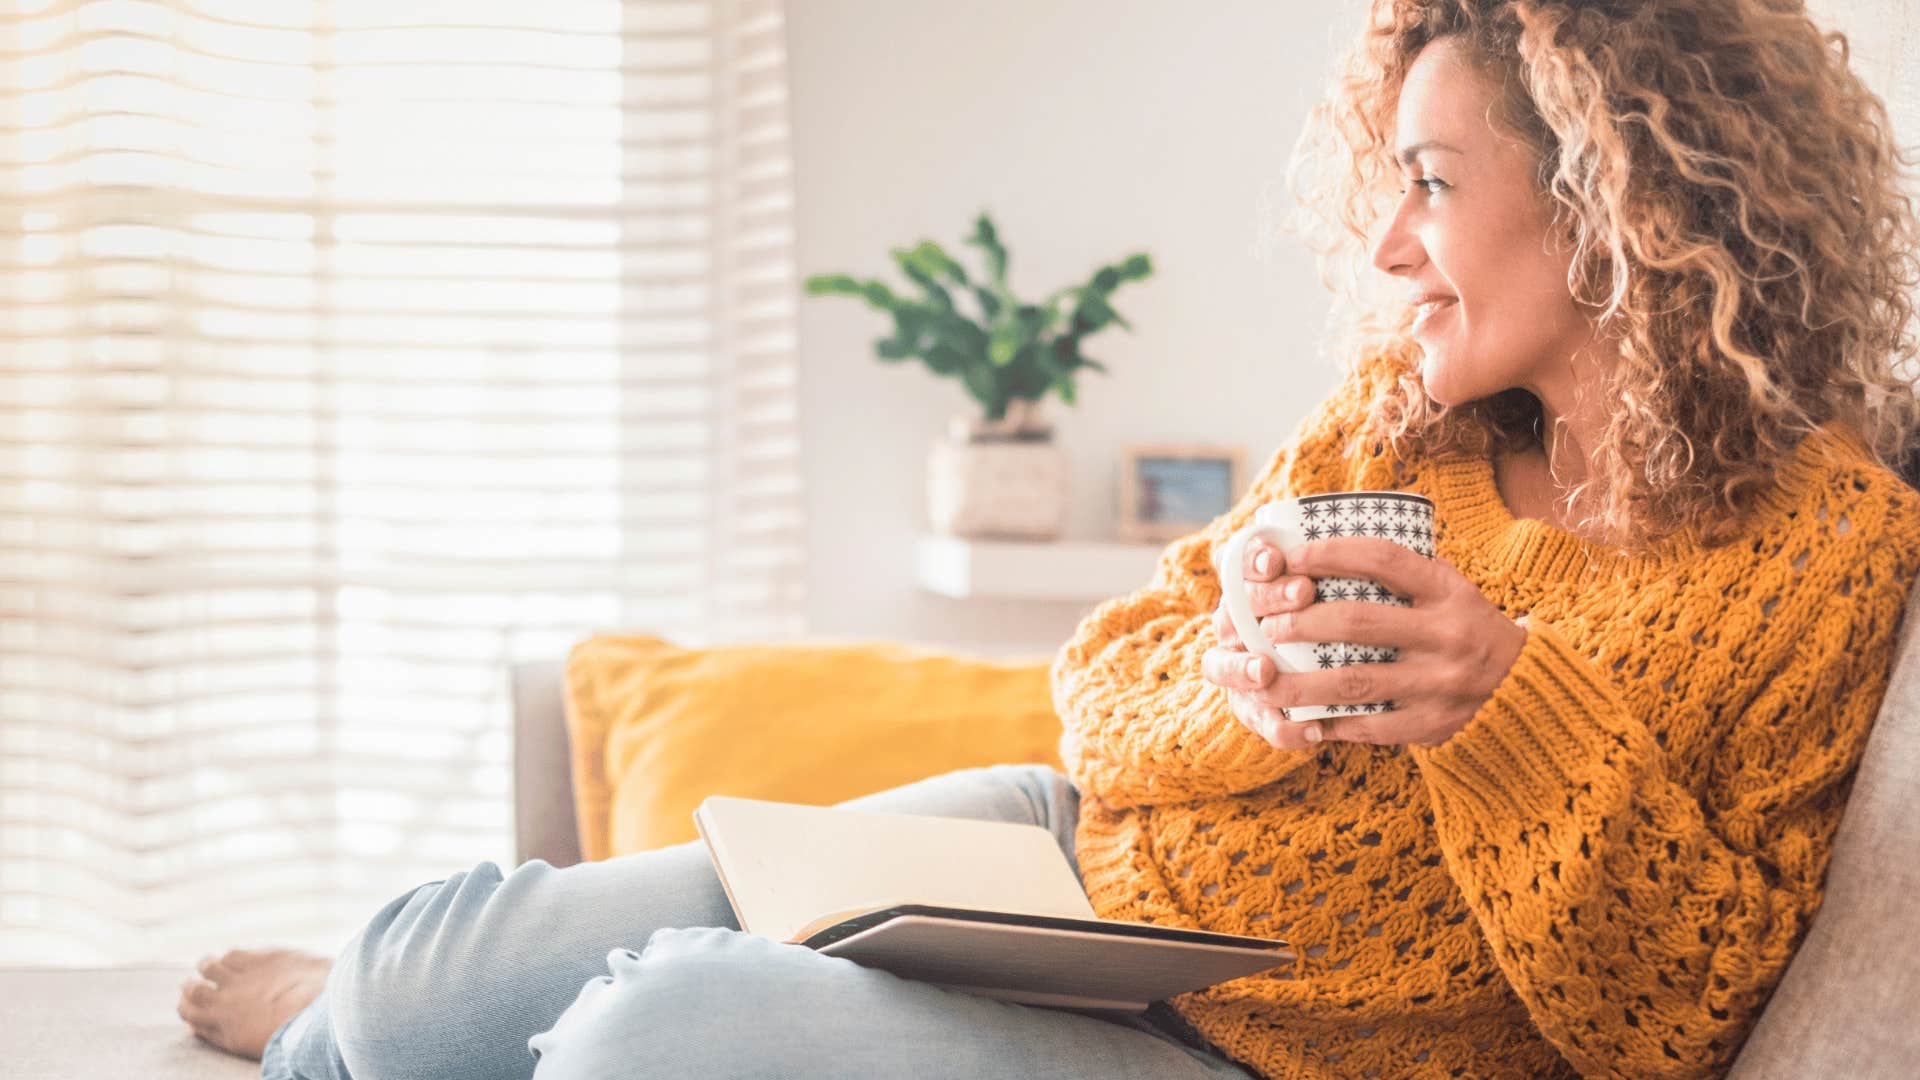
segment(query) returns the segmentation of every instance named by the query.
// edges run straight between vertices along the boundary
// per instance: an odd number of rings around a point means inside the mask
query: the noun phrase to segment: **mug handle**
[[[1247,648],[1272,660],[1278,671],[1297,673],[1297,669],[1283,658],[1261,631],[1252,606],[1247,584],[1242,572],[1246,547],[1256,537],[1266,539],[1277,548],[1285,548],[1289,542],[1278,526],[1265,523],[1254,523],[1243,527],[1231,536],[1220,548],[1216,566],[1224,600],[1236,631]]]

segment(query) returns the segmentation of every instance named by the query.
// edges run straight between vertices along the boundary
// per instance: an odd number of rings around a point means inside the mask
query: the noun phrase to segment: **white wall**
[[[1282,200],[1286,157],[1356,16],[1349,5],[1241,0],[1203,5],[1102,0],[974,0],[968,3],[806,0],[788,5],[799,272],[878,277],[914,293],[887,251],[932,237],[970,268],[981,267],[978,249],[962,243],[980,209],[989,211],[1010,251],[1009,280],[1017,295],[1035,300],[1137,250],[1151,254],[1155,275],[1115,292],[1114,306],[1136,329],[1109,328],[1085,343],[1111,373],[1083,372],[1076,407],[1046,398],[1057,436],[1075,462],[1069,538],[1111,538],[1120,448],[1127,443],[1193,442],[1242,445],[1250,476],[1336,382],[1335,368],[1316,351],[1328,304],[1307,251],[1287,235],[1263,258],[1258,217],[1263,190]],[[808,513],[810,633],[819,637],[901,639],[988,655],[1052,655],[1092,604],[953,600],[915,589],[912,544],[923,520],[925,453],[949,416],[978,408],[956,380],[936,377],[917,361],[891,366],[874,358],[871,342],[891,329],[885,316],[852,299],[802,297],[799,342]]]

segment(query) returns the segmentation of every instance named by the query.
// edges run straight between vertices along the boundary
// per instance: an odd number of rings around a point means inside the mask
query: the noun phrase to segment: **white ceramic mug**
[[[1240,529],[1216,550],[1214,557],[1228,611],[1244,647],[1273,661],[1280,671],[1297,673],[1362,663],[1389,662],[1398,659],[1398,649],[1339,642],[1270,642],[1260,630],[1243,574],[1247,545],[1257,536],[1284,552],[1309,541],[1336,536],[1376,536],[1394,541],[1428,558],[1434,557],[1434,510],[1432,501],[1417,494],[1395,491],[1361,491],[1297,497],[1257,507],[1252,523]],[[1368,579],[1332,577],[1314,579],[1315,601],[1358,600],[1413,606],[1411,601]],[[1393,701],[1370,703],[1298,706],[1280,711],[1294,722],[1392,710]]]

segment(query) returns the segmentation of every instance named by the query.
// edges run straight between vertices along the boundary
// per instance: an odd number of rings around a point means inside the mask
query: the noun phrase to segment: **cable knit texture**
[[[1831,426],[1799,444],[1734,544],[1703,550],[1681,536],[1639,556],[1601,548],[1544,521],[1512,517],[1484,456],[1389,462],[1376,447],[1344,447],[1386,375],[1380,361],[1361,365],[1305,420],[1231,512],[1166,548],[1148,587],[1101,604],[1084,619],[1051,668],[1063,763],[1082,794],[1077,861],[1101,917],[1288,939],[1298,961],[1170,1000],[1173,1010],[1219,1050],[1266,1077],[1706,1077],[1725,1073],[1817,911],[1833,833],[1886,687],[1905,596],[1920,567],[1920,496],[1880,465],[1852,432]],[[1436,501],[1437,553],[1529,632],[1519,659],[1464,729],[1436,748],[1327,743],[1306,751],[1276,750],[1232,718],[1223,692],[1200,675],[1219,592],[1210,554],[1264,502],[1298,495],[1365,489],[1414,490]]]

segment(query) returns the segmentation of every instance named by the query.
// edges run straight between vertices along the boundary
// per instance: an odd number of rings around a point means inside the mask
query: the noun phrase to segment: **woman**
[[[1818,908],[1830,839],[1885,686],[1905,597],[1920,568],[1920,497],[1884,464],[1909,442],[1920,407],[1889,365],[1911,357],[1906,290],[1920,274],[1882,108],[1803,14],[1753,0],[1674,0],[1652,4],[1379,0],[1304,160],[1333,168],[1313,190],[1406,296],[1353,331],[1351,371],[1227,515],[1166,549],[1151,585],[1092,611],[1053,666],[1066,773],[1015,765],[951,773],[849,805],[1038,823],[1055,830],[1101,916],[1288,938],[1299,959],[1118,1022],[960,995],[739,933],[698,844],[557,871],[533,861],[503,877],[490,863],[396,899],[335,960],[230,952],[187,980],[180,1011],[209,1040],[264,1057],[265,1076],[967,1075],[1308,1077],[1718,1075],[1730,1063]],[[1278,675],[1233,637],[1209,554],[1264,501],[1373,487],[1419,491],[1437,503],[1439,559],[1424,560],[1384,540],[1345,538],[1247,554],[1269,638],[1398,646],[1396,663]],[[1290,590],[1310,577],[1368,576],[1415,600],[1412,607],[1305,601]],[[1286,705],[1386,700],[1395,711],[1295,725]]]

